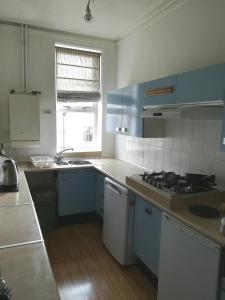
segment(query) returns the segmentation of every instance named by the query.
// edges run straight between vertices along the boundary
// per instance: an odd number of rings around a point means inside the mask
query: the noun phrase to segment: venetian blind
[[[88,101],[97,102],[100,98],[100,58],[101,54],[96,52],[82,51],[83,50],[56,47],[56,68],[57,90],[57,101],[62,102],[73,102],[81,101],[83,102]]]

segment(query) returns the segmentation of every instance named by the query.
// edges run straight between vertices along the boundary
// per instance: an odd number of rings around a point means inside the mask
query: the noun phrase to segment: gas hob
[[[225,193],[215,188],[215,176],[213,175],[194,174],[188,173],[184,176],[181,176],[173,172],[168,172],[162,171],[160,172],[153,172],[149,173],[147,172],[126,177],[126,184],[141,197],[154,204],[172,210],[186,208],[193,204],[208,204],[217,202],[221,203],[224,201]]]
[[[173,172],[168,172],[162,171],[160,172],[150,172],[152,173],[145,172],[141,174],[131,176],[139,182],[152,189],[168,197],[176,197],[188,195],[192,195],[197,193],[201,193],[208,192],[214,190],[214,186],[216,186],[215,180],[215,176],[213,175],[194,174],[188,173],[184,176],[181,176]]]

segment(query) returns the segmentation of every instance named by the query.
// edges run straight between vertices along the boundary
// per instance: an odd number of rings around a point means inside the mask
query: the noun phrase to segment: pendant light
[[[90,6],[90,4],[91,0],[88,0],[88,1],[86,9],[86,15],[85,13],[84,18],[85,22],[87,22],[88,23],[93,21],[93,17],[91,13]]]

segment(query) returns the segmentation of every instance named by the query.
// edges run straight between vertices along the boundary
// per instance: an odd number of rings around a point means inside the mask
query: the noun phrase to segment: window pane
[[[95,119],[94,112],[68,112],[64,113],[62,112],[58,112],[57,127],[57,143],[58,149],[68,147],[74,147],[76,152],[76,148],[93,148],[95,145]]]

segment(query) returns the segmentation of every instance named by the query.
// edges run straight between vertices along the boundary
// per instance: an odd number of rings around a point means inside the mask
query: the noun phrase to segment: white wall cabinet
[[[11,94],[13,95],[9,95],[9,112],[10,132],[10,136],[11,146],[21,145],[27,143],[31,145],[40,143],[40,115],[39,96],[29,95],[21,95],[15,94],[17,95]]]
[[[180,223],[174,219],[166,215],[163,215],[162,220],[159,271],[158,296],[157,300],[166,300],[170,299],[175,300],[220,300],[220,286],[219,282],[221,281],[218,277],[220,276],[221,248],[213,242],[205,238],[196,232]]]

